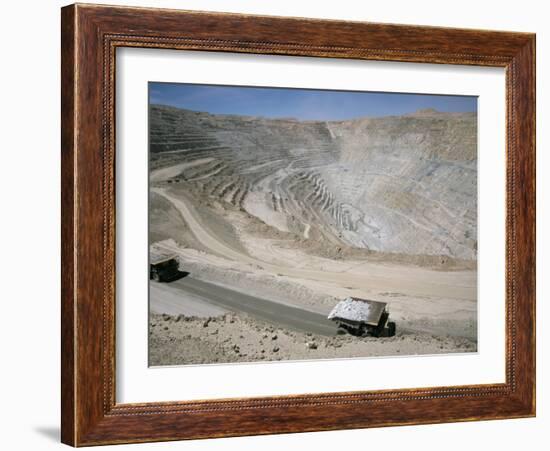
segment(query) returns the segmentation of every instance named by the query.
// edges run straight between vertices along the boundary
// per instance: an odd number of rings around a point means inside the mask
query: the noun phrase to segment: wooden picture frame
[[[62,320],[61,367],[62,401],[61,435],[63,443],[78,446],[265,434],[525,417],[535,416],[535,34],[489,31],[196,12],[76,4],[62,8]],[[341,393],[325,393],[291,396],[134,404],[118,404],[115,398],[115,141],[115,50],[119,47],[135,47],[393,61],[502,67],[506,69],[506,380],[503,384],[458,386]]]

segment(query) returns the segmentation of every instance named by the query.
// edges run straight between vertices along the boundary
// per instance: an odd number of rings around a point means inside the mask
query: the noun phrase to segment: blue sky
[[[166,105],[216,114],[230,114],[260,116],[272,118],[290,117],[302,120],[341,120],[369,116],[374,117],[412,113],[420,109],[430,108],[447,112],[477,112],[477,96],[455,96],[369,92],[250,87],[149,82],[150,103]]]

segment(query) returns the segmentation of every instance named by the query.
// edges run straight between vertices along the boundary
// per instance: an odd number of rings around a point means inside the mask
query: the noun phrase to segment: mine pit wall
[[[282,120],[201,113],[152,104],[150,134],[151,165],[152,169],[203,159],[205,163],[191,166],[172,179],[187,186],[199,196],[229,203],[254,215],[267,224],[279,229],[284,228],[299,235],[320,238],[336,244],[380,252],[413,255],[438,255],[467,260],[477,259],[477,122],[475,113],[449,113],[427,112],[405,116],[370,118],[333,122]]]

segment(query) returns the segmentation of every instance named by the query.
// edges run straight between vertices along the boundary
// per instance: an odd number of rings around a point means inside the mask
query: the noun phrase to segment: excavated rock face
[[[475,113],[444,113],[428,110],[409,115],[330,122],[219,115],[214,115],[152,104],[150,114],[150,148],[152,169],[180,165],[181,171],[170,176],[172,182],[185,183],[202,196],[224,201],[244,210],[277,230],[298,233],[305,238],[327,240],[331,243],[383,252],[417,255],[442,255],[463,259],[477,259],[477,119]]]

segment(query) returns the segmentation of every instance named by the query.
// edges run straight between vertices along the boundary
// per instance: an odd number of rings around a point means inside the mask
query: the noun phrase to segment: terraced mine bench
[[[337,121],[305,121],[244,116],[212,114],[160,105],[150,105],[150,165],[153,170],[181,166],[181,170],[157,182],[169,184],[175,189],[185,189],[201,202],[219,201],[249,213],[273,228],[305,237],[315,237],[339,248],[354,248],[383,253],[450,258],[473,261],[477,258],[477,139],[477,115],[471,112],[454,113],[423,110],[400,116],[368,117]]]

